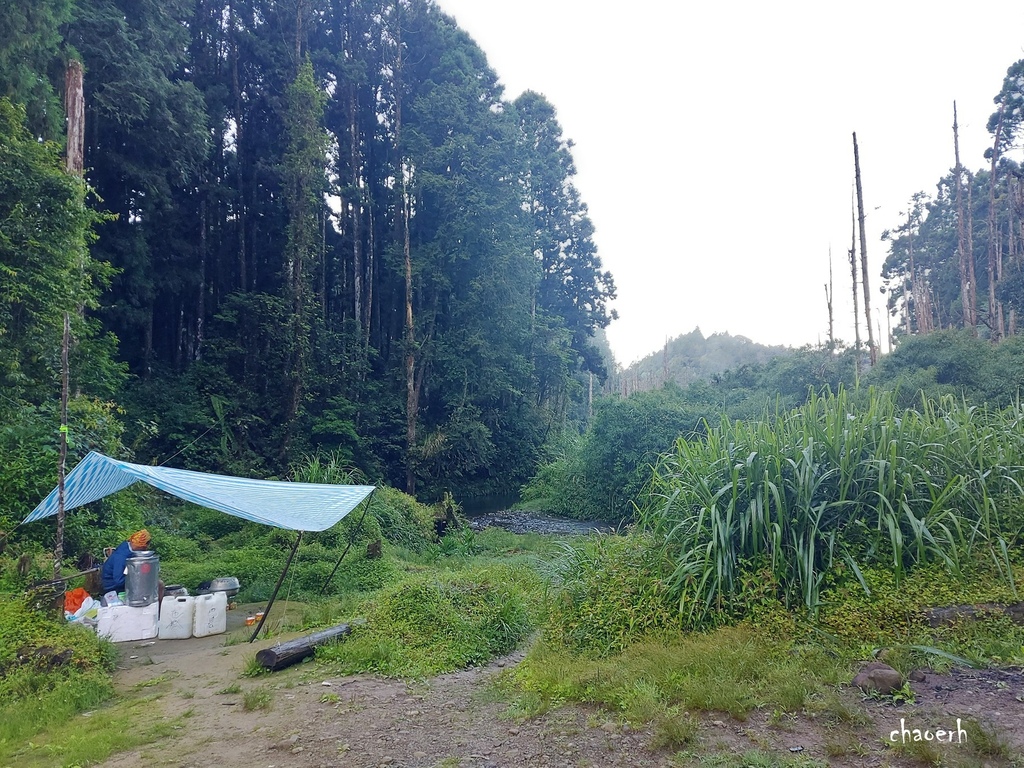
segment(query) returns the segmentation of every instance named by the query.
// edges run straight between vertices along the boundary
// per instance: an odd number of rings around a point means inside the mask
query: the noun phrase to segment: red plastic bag
[[[73,614],[79,609],[86,599],[90,597],[90,593],[83,588],[77,588],[65,593],[64,610],[69,613]]]

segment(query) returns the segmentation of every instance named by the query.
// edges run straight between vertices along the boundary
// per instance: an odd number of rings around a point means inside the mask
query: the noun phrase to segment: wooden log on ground
[[[345,623],[299,638],[258,651],[256,655],[256,662],[270,671],[277,671],[296,663],[312,655],[317,647],[348,635],[351,631],[350,625]]]
[[[1015,623],[1024,625],[1024,601],[1013,604],[997,604],[957,605],[927,610],[925,615],[931,628],[951,624],[962,619],[978,619],[1001,614],[1006,615]]]

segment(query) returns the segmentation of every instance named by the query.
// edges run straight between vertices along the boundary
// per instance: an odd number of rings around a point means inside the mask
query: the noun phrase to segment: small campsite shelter
[[[251,521],[298,532],[296,541],[268,603],[263,619],[265,621],[305,531],[323,531],[333,526],[370,497],[376,486],[319,484],[249,479],[164,467],[140,465],[116,460],[94,451],[88,454],[65,478],[64,507],[68,510],[96,501],[140,481],[192,503]],[[58,513],[58,489],[56,488],[24,520],[23,525]],[[263,624],[262,620],[253,635],[254,640]]]

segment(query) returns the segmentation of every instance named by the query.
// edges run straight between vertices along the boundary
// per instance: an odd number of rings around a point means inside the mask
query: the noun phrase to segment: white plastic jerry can
[[[226,632],[227,595],[224,591],[195,596],[194,609],[193,636],[199,637]]]
[[[165,596],[161,602],[160,612],[159,635],[160,639],[185,639],[191,637],[193,631],[195,598],[191,596]]]

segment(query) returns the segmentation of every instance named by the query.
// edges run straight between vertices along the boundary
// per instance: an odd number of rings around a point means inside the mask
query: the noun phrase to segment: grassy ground
[[[678,766],[796,766],[825,764],[766,745],[736,754],[708,739],[708,723],[722,718],[754,729],[783,727],[789,719],[825,723],[837,733],[850,731],[854,737],[829,736],[828,751],[836,759],[854,759],[866,748],[863,715],[844,689],[857,665],[884,646],[887,660],[903,672],[924,664],[941,671],[959,657],[977,665],[1022,663],[1024,630],[999,617],[932,630],[920,618],[922,608],[931,601],[982,602],[1003,596],[983,568],[955,580],[938,570],[909,574],[897,589],[883,571],[864,574],[874,588],[869,598],[857,584],[833,584],[824,589],[819,621],[812,623],[787,610],[766,592],[754,593],[745,621],[723,613],[718,626],[694,634],[673,624],[671,606],[658,586],[642,541],[626,537],[597,537],[567,545],[542,535],[518,535],[493,528],[483,532],[458,531],[427,547],[384,546],[386,580],[370,589],[345,589],[326,599],[308,595],[303,609],[288,611],[291,630],[313,629],[346,620],[359,621],[351,638],[318,654],[322,675],[370,671],[414,680],[484,662],[517,648],[529,648],[525,659],[500,677],[499,689],[513,721],[542,717],[567,703],[578,703],[650,733],[649,748],[670,752]],[[169,719],[153,720],[145,715],[161,693],[156,683],[111,699],[109,646],[76,629],[45,623],[6,600],[0,606],[0,664],[0,765],[89,765],[116,753],[159,741],[188,724],[188,708]],[[998,736],[972,721],[971,749],[955,753],[960,765],[1012,765],[1014,759]],[[59,672],[17,664],[18,648],[46,645],[72,648],[77,663]],[[895,765],[958,764],[930,745],[908,744],[891,751]],[[254,712],[271,711],[275,698],[272,684],[246,684],[241,708]],[[252,663],[238,674],[259,675]],[[899,707],[899,697],[890,697],[886,705]]]

